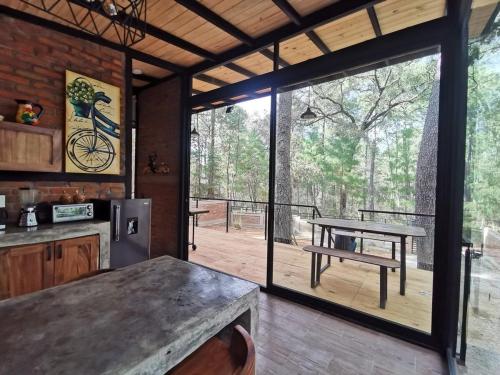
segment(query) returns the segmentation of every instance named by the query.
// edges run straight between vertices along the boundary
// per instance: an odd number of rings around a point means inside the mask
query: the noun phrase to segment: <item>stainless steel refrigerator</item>
[[[151,217],[151,199],[121,199],[119,200],[93,200],[96,218],[110,221],[110,268],[116,268],[123,267],[149,259],[150,255]]]

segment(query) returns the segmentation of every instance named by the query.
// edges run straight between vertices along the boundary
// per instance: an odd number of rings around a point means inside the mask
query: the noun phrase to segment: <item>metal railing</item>
[[[246,207],[243,209],[247,212],[264,212],[264,239],[267,240],[268,226],[268,210],[269,202],[233,199],[220,198],[200,197],[195,197],[190,198],[195,201],[197,209],[200,201],[219,201],[226,202],[226,208],[225,229],[226,233],[229,232],[230,215],[235,207],[242,208],[242,206],[234,206],[233,203],[242,203],[251,204],[253,207]],[[311,214],[301,215],[302,216],[310,216],[313,220],[318,217],[322,217],[321,213],[316,205],[312,205],[280,203],[275,203],[274,206],[286,206],[299,208],[304,208],[312,210]],[[313,223],[312,228],[312,240],[314,244],[315,232],[315,226]],[[257,207],[256,205],[264,205],[263,209]],[[197,226],[198,222],[196,221],[195,225]],[[300,211],[298,213],[300,216]]]
[[[217,201],[226,203],[225,228],[226,233],[229,232],[229,228],[231,220],[231,215],[236,208],[239,212],[252,213],[264,213],[264,239],[267,240],[268,226],[268,218],[269,202],[263,201],[256,201],[240,199],[233,199],[191,196],[190,198],[195,201],[195,204],[198,209],[200,201]],[[291,213],[304,217],[313,219],[324,217],[316,205],[299,204],[289,203],[282,203],[276,202],[274,206],[285,206],[298,208],[298,210]],[[361,213],[361,222],[366,220],[365,214],[383,214],[395,216],[428,217],[434,218],[435,214],[417,213],[397,211],[379,210],[359,209],[358,212]],[[315,244],[315,224],[312,224],[312,243]],[[300,211],[301,207],[312,211],[309,213],[305,213]],[[360,240],[360,247],[363,251],[363,237]],[[198,217],[194,224],[198,227]],[[262,205],[262,207],[257,206]]]

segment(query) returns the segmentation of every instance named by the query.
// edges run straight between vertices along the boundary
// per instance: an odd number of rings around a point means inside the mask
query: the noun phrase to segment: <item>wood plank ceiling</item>
[[[184,70],[197,74],[193,79],[193,93],[206,92],[228,84],[272,71],[272,41],[280,40],[280,67],[304,61],[418,24],[445,16],[446,12],[446,0],[272,0],[148,0],[147,5],[147,37],[130,48],[138,52],[133,61],[134,87],[142,87]],[[73,27],[65,21],[72,13],[67,1],[59,1],[53,10],[61,17],[56,17],[16,0],[1,0],[0,11],[15,10]],[[493,18],[498,12],[498,0],[473,0],[470,27],[471,37],[478,37],[491,23]],[[110,32],[103,36],[108,40],[118,43],[114,34]],[[73,4],[73,12],[85,12],[80,6]],[[33,4],[40,4],[42,0],[29,0]],[[97,22],[107,21],[102,16]],[[57,0],[45,0],[46,4]]]

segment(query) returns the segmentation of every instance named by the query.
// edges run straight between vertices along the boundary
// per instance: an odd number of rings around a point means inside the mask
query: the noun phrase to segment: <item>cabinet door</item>
[[[13,297],[40,290],[49,287],[53,285],[53,243],[41,243],[16,247],[0,251],[0,299]]]
[[[54,286],[71,280],[81,275],[98,269],[99,240],[99,236],[95,235],[59,241],[55,242],[54,282]]]

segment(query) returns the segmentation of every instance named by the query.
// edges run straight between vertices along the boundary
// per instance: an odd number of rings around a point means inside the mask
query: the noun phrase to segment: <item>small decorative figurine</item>
[[[16,99],[17,105],[18,103],[18,108],[16,116],[16,122],[23,124],[32,125],[38,125],[40,118],[42,115],[44,110],[42,106],[38,104],[25,100]],[[38,108],[38,113],[34,112],[33,108]]]
[[[151,154],[148,157],[148,164],[143,170],[143,174],[147,175],[150,174],[156,174],[165,175],[169,174],[170,170],[167,163],[166,162],[162,162],[158,163],[158,157],[156,152]]]

